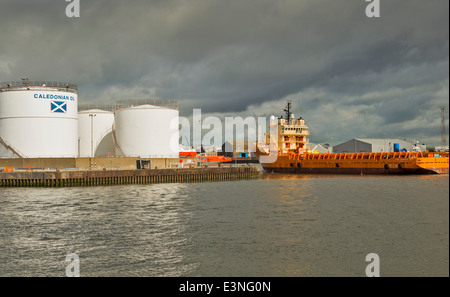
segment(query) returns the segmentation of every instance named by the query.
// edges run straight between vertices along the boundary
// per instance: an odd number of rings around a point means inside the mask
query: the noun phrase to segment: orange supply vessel
[[[271,121],[271,131],[265,134],[265,143],[257,143],[256,152],[261,164],[266,171],[287,173],[326,174],[449,174],[449,153],[407,152],[341,153],[315,153],[307,148],[309,129],[302,118],[296,119],[290,112],[290,101],[286,110],[287,119],[279,118],[277,124],[272,116]],[[268,158],[271,163],[264,163]]]

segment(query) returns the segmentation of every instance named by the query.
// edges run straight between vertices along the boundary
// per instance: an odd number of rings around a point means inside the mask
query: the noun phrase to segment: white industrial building
[[[77,139],[78,135],[78,127],[77,104],[78,100],[77,87],[71,84],[56,82],[29,81],[25,78],[21,81],[0,82],[0,157],[5,158],[17,157],[28,158],[67,157],[76,157],[78,153]]]
[[[307,146],[311,151],[321,153],[330,153],[334,150],[333,149],[329,144],[318,144],[309,142],[307,145]]]
[[[356,138],[340,144],[333,146],[333,153],[361,152],[394,152],[396,149],[401,150],[411,151],[419,149],[415,145],[409,142],[403,140],[395,139],[362,139]],[[427,149],[425,147],[419,146],[423,150]]]

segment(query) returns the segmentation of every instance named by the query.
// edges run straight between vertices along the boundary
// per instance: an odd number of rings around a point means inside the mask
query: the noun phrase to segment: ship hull
[[[311,174],[352,174],[395,175],[402,175],[415,174],[419,175],[438,174],[448,174],[449,170],[449,159],[448,154],[441,155],[417,153],[352,153],[344,154],[316,154],[294,155],[280,155],[275,162],[271,163],[262,164],[265,171],[271,172],[288,173]]]
[[[419,168],[415,169],[400,169],[396,168],[392,169],[376,168],[294,168],[272,167],[263,167],[266,172],[288,173],[305,174],[321,174],[360,175],[420,175],[439,174],[438,171]]]

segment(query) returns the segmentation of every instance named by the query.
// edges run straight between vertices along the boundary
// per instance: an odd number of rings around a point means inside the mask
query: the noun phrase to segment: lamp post
[[[93,143],[93,118],[97,115],[95,114],[89,114],[89,116],[91,119],[91,158],[95,157],[94,156]]]

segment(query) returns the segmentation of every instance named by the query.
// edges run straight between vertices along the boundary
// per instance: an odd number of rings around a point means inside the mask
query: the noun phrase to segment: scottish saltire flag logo
[[[51,102],[51,112],[58,113],[63,113],[67,112],[67,102],[61,101],[55,101]]]

